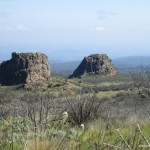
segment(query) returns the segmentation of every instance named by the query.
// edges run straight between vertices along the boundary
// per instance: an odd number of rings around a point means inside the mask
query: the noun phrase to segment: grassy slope
[[[1,109],[0,130],[0,149],[10,149],[19,150],[23,149],[32,150],[60,149],[61,150],[65,149],[76,150],[99,150],[100,148],[107,149],[130,149],[138,149],[142,145],[146,146],[147,144],[141,133],[137,128],[136,123],[139,123],[146,140],[150,140],[150,136],[147,134],[150,132],[149,125],[149,115],[146,113],[149,106],[144,100],[138,97],[136,91],[132,87],[132,80],[127,76],[117,75],[112,77],[108,76],[104,77],[94,76],[90,76],[80,79],[66,80],[65,77],[56,76],[52,77],[51,81],[40,81],[27,87],[24,91],[21,85],[9,87],[1,86],[0,89],[0,105]],[[34,123],[31,118],[23,111],[21,106],[29,106],[36,107],[40,106],[42,97],[47,103],[46,99],[51,100],[49,109],[50,109],[49,117],[58,116],[64,111],[64,102],[66,98],[71,99],[78,96],[82,97],[85,95],[96,95],[101,102],[101,108],[100,106],[101,113],[97,119],[84,122],[86,130],[82,131],[79,125],[72,125],[66,120],[59,119],[55,122],[48,120],[45,128],[41,128],[39,118],[40,116],[38,112],[36,114],[37,130],[34,129]],[[43,124],[45,125],[45,120],[43,120]],[[29,101],[29,105],[25,103]]]

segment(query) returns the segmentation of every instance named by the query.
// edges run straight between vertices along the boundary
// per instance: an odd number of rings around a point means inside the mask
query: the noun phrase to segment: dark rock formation
[[[48,63],[48,59],[46,55],[38,53],[12,53],[12,57],[10,60],[2,62],[0,66],[0,83],[3,85],[9,85],[24,84],[34,82],[41,79],[48,80],[50,77],[50,66]]]
[[[110,75],[114,75],[116,74],[116,70],[112,64],[112,62],[110,58],[105,54],[95,54],[91,55],[87,57],[86,56],[78,67],[69,78],[78,77],[88,74],[95,74]]]

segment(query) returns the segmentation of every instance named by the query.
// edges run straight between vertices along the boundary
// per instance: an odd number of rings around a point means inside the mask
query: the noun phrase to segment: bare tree
[[[90,97],[89,95],[89,97],[85,97],[80,95],[81,96],[76,97],[73,99],[66,100],[68,101],[67,102],[66,107],[68,108],[68,112],[70,117],[71,122],[75,124],[79,124],[80,126],[80,124],[85,122],[98,116],[99,114],[100,103],[99,99],[95,96]]]
[[[145,71],[139,71],[141,72],[133,73],[132,74],[132,79],[134,84],[134,88],[137,88],[135,89],[139,92],[138,93],[141,97],[146,99],[150,101],[150,73]]]

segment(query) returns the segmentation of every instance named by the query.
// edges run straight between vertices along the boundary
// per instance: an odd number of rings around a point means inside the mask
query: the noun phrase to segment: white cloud
[[[97,26],[95,30],[99,32],[101,32],[105,30],[105,28],[101,26],[98,27]]]
[[[27,31],[28,29],[28,28],[21,24],[22,25],[18,25],[17,28],[18,31]]]
[[[118,13],[111,11],[99,10],[97,13],[99,19],[102,20],[110,19],[112,15],[113,16],[117,14]]]
[[[0,26],[0,31],[27,31],[29,29],[23,25],[19,25],[15,27],[9,26]]]
[[[97,26],[99,27],[91,28],[90,31],[98,32],[102,32],[106,30],[106,28],[102,26]]]

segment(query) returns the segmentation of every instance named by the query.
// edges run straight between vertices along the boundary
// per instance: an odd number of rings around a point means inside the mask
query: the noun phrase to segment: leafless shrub
[[[150,100],[150,74],[149,72],[141,71],[140,72],[134,73],[132,74],[132,78],[134,85],[135,88],[137,89],[138,93],[141,97],[142,98],[146,98],[144,99]]]
[[[95,96],[88,96],[90,97],[86,96],[87,97],[81,96],[80,96],[76,97],[77,98],[67,100],[66,107],[68,108],[69,118],[70,116],[70,120],[73,124],[77,124],[81,125],[80,124],[89,120],[97,117],[99,113],[100,103],[99,99]]]

